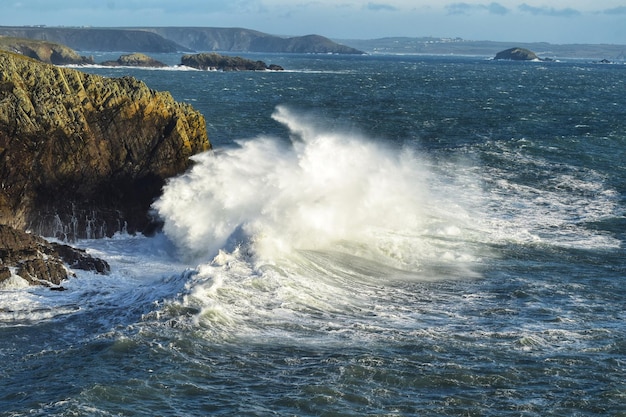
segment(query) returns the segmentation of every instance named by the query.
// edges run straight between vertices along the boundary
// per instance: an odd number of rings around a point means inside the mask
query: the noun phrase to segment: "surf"
[[[271,117],[288,128],[289,138],[263,136],[237,142],[237,147],[206,153],[193,157],[195,165],[189,172],[168,182],[161,197],[154,205],[157,214],[164,219],[164,232],[178,247],[181,254],[190,259],[211,259],[221,250],[231,252],[240,245],[258,260],[271,261],[299,251],[334,251],[359,256],[400,269],[415,270],[426,262],[465,258],[470,255],[447,244],[461,235],[469,216],[461,206],[450,207],[446,190],[431,189],[433,174],[428,167],[428,161],[411,149],[387,146],[354,132],[327,131],[323,127],[324,122],[311,116],[299,115],[285,107],[278,107]]]

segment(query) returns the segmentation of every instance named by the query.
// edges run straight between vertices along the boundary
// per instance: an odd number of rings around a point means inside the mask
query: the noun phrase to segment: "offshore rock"
[[[0,52],[0,205],[0,223],[43,236],[53,236],[59,239],[94,238],[108,236],[120,231],[149,233],[157,224],[149,215],[150,204],[160,193],[167,178],[181,173],[190,166],[189,156],[210,149],[204,117],[189,105],[176,102],[169,93],[152,91],[143,83],[131,77],[112,79],[40,63],[16,54]]]
[[[167,67],[167,65],[144,54],[138,53],[132,53],[134,54],[121,55],[117,60],[113,61],[106,61],[101,63],[101,65],[106,66],[124,66],[133,67],[156,68],[162,68]]]
[[[264,62],[251,60],[236,56],[227,56],[214,53],[199,53],[201,54],[185,55],[181,58],[181,65],[197,69],[204,70],[233,71],[263,71],[267,70],[276,71],[280,71],[284,69],[278,65],[273,64],[269,66]]]
[[[541,60],[535,53],[527,49],[523,48],[515,47],[497,53],[494,59],[497,60],[504,60],[527,61],[537,61]]]
[[[82,250],[73,248],[69,246],[56,243],[51,243],[41,238],[5,225],[0,225],[0,288],[4,287],[12,280],[21,280],[30,285],[37,285],[52,286],[59,285],[74,274],[69,268],[93,271],[102,274],[108,274],[111,270],[106,261],[93,257]]]
[[[64,45],[52,42],[17,38],[12,37],[0,36],[0,50],[5,50],[11,52],[15,52],[42,62],[58,65],[68,65],[72,64],[81,65],[94,63],[93,58],[81,56],[74,50]]]

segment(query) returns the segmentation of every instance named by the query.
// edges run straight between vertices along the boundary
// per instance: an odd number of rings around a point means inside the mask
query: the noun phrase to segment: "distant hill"
[[[622,61],[626,59],[626,45],[594,44],[553,44],[542,42],[532,43],[514,42],[478,41],[465,40],[460,38],[445,38],[423,37],[416,38],[402,37],[389,37],[369,40],[338,40],[336,41],[370,53],[393,54],[420,54],[443,55],[469,55],[491,57],[500,51],[516,46],[532,50],[541,56],[555,58],[578,58],[601,59],[605,58],[616,61]]]
[[[0,50],[17,53],[39,61],[51,64],[60,65],[76,64],[80,65],[85,64],[94,64],[93,58],[81,56],[72,49],[64,45],[53,42],[19,38],[0,36]]]
[[[0,27],[0,35],[37,40],[50,41],[66,45],[73,49],[82,51],[121,52],[144,52],[148,53],[208,51],[243,52],[309,53],[362,54],[362,52],[354,48],[339,44],[323,36],[315,35],[292,37],[281,37],[243,28],[201,28],[171,27],[119,28],[64,27]]]
[[[148,27],[140,29],[152,32],[186,47],[196,51],[254,52],[303,53],[363,54],[361,50],[340,44],[320,35],[311,35],[291,37],[282,37],[244,28],[220,28],[198,27]]]
[[[37,40],[44,40],[59,43],[80,51],[90,51],[113,52],[123,51],[128,52],[150,52],[155,53],[184,51],[189,53],[190,50],[170,40],[165,39],[158,35],[147,31],[126,29],[88,28],[42,27],[0,27],[0,35]]]

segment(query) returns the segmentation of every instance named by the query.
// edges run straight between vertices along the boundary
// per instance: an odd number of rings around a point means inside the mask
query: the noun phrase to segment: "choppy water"
[[[88,70],[107,75],[131,74],[204,112],[215,151],[195,157],[194,169],[169,183],[154,208],[165,220],[164,234],[153,238],[126,236],[78,243],[112,264],[112,274],[105,278],[80,271],[62,293],[34,288],[8,288],[0,291],[0,416],[198,416],[202,415],[395,416],[569,416],[626,415],[625,224],[626,66],[582,62],[526,63],[497,62],[473,58],[289,56],[258,57],[290,69],[282,73],[232,73],[93,68]],[[175,63],[176,56],[158,57]]]

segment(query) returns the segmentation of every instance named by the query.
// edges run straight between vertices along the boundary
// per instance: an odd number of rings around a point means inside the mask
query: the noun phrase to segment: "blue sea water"
[[[495,62],[482,57],[253,55],[286,68],[285,72],[202,72],[173,68],[166,70],[87,68],[83,70],[111,76],[133,75],[157,90],[168,90],[178,100],[190,103],[204,114],[214,150],[196,157],[192,170],[168,183],[153,209],[165,220],[164,232],[154,237],[118,235],[110,239],[78,241],[78,245],[110,262],[113,273],[105,277],[78,271],[61,292],[15,286],[0,290],[0,416],[600,416],[626,416],[626,254],[624,248],[626,224],[626,65],[599,65],[581,60],[557,62]],[[165,55],[156,57],[174,65],[179,56]]]

